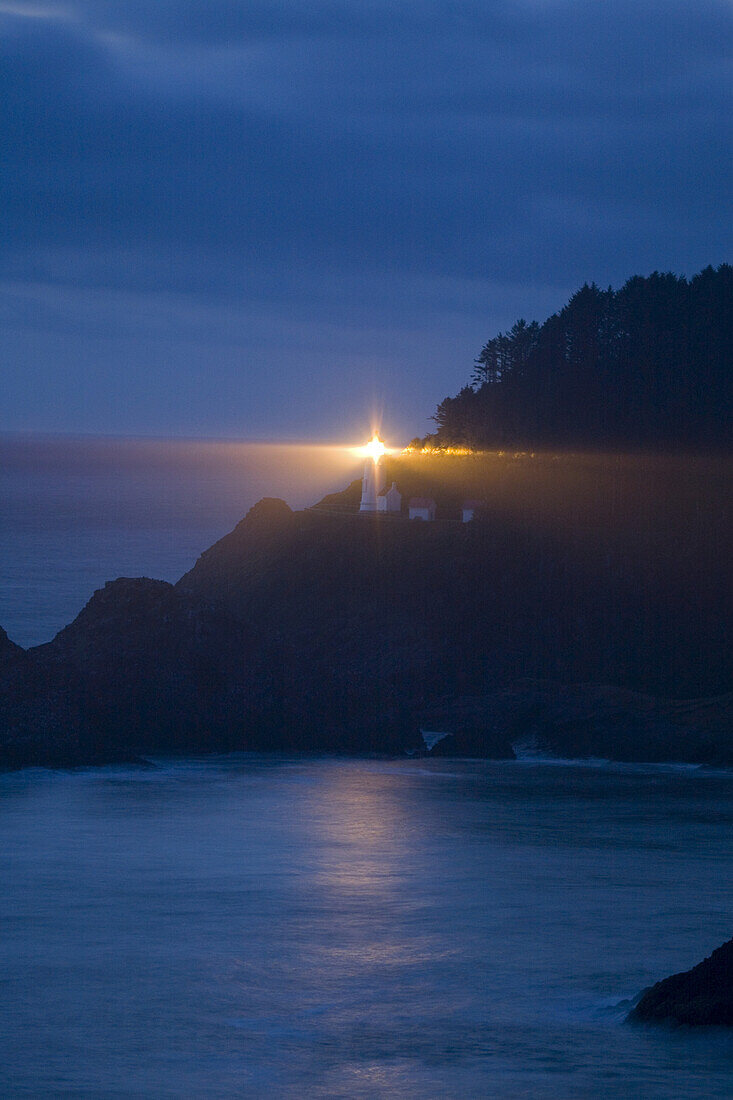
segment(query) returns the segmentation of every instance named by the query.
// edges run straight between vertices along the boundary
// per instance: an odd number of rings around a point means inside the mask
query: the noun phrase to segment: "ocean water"
[[[78,614],[95,589],[117,576],[149,576],[173,582],[192,567],[200,553],[233,528],[253,504],[264,496],[281,496],[293,507],[305,507],[361,475],[361,463],[347,447],[333,446],[134,439],[0,436],[0,624],[20,646],[46,643]]]
[[[384,1097],[669,1098],[733,1096],[733,1034],[680,1032],[623,1023],[630,998],[655,979],[695,963],[731,934],[733,774],[648,767],[551,767],[538,763],[301,759],[236,756],[155,762],[155,767],[90,769],[73,773],[30,771],[0,776],[0,974],[0,1094],[4,1097]]]
[[[643,1098],[732,1097],[733,1036],[719,1032],[697,1034],[624,1024],[630,999],[652,981],[697,962],[731,935],[733,903],[733,773],[693,768],[580,765],[567,762],[388,761],[236,757],[154,761],[151,767],[0,774],[0,1097],[354,1097]],[[21,645],[45,641],[76,615],[96,587],[117,575],[150,575],[175,580],[262,495],[279,495],[299,507],[359,476],[358,463],[343,449],[132,441],[0,439],[0,622]]]

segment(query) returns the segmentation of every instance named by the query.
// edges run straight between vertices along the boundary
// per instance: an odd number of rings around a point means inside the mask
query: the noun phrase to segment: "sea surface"
[[[363,462],[347,446],[83,437],[0,436],[0,624],[20,646],[46,643],[78,614],[95,590],[118,576],[145,576],[174,581],[191,568],[201,553],[235,526],[253,504],[265,496],[283,497],[293,508],[307,507],[361,475]]]
[[[0,1097],[198,1097],[624,1098],[733,1097],[733,1036],[721,1032],[693,1033],[624,1024],[631,998],[656,979],[693,965],[730,936],[733,907],[733,773],[695,768],[520,762],[346,760],[243,756],[152,761],[150,766],[59,771],[29,770],[0,777]],[[95,588],[117,575],[148,575],[175,580],[262,495],[278,495],[301,507],[359,475],[359,464],[346,449],[145,441],[0,438],[0,622],[21,645],[43,643],[77,614]]]
[[[623,1023],[630,999],[656,979],[692,965],[730,936],[733,901],[733,775],[690,769],[476,762],[306,759],[246,756],[154,761],[154,767],[90,769],[69,773],[36,770],[0,776],[0,975],[0,1094],[4,1097],[429,1097],[624,1098],[729,1098],[733,1093],[733,1035],[720,1032],[691,1033]]]

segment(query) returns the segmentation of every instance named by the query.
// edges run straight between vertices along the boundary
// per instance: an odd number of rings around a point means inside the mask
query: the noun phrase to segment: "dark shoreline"
[[[530,514],[497,514],[469,523],[419,523],[307,510],[295,513],[281,500],[263,499],[176,584],[144,578],[119,578],[96,592],[74,621],[47,644],[23,650],[0,632],[0,767],[69,766],[131,760],[150,754],[251,751],[402,755],[422,751],[421,728],[446,733],[430,755],[512,760],[516,743],[559,758],[733,766],[733,694],[721,694],[730,683],[723,590],[727,568],[714,531],[703,525],[685,530],[685,544],[674,541],[678,513],[634,514],[620,526],[617,503],[594,495],[592,516],[578,533],[548,526]],[[326,503],[352,508],[356,484]]]

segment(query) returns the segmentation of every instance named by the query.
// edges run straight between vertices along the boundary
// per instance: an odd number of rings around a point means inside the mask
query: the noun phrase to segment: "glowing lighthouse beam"
[[[385,445],[379,438],[376,432],[371,441],[363,449],[366,457],[371,457],[374,462],[377,463],[385,453],[386,450]]]

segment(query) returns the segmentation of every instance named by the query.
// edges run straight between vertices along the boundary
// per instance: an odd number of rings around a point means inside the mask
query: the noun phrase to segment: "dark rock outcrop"
[[[733,766],[733,693],[712,699],[681,702],[669,702],[626,689],[598,684],[569,684],[521,679],[485,696],[455,700],[422,715],[423,728],[449,732],[451,736],[437,743],[430,754],[501,758],[508,756],[550,756],[576,759],[593,758],[642,762],[682,762]]]
[[[168,583],[144,578],[121,578],[98,590],[74,622],[59,633],[51,643],[28,650],[0,667],[0,759],[5,767],[27,764],[69,764],[130,757],[141,751],[196,748],[204,744],[229,748],[231,726],[240,724],[240,700],[236,698],[237,666],[247,658],[246,642],[240,630],[222,615],[193,603]]]
[[[622,563],[605,548],[595,554],[587,539],[568,542],[525,517],[492,522],[418,524],[329,510],[294,512],[281,500],[267,499],[255,506],[233,531],[211,547],[176,585],[148,579],[120,579],[105,586],[51,643],[24,651],[0,638],[0,762],[6,766],[88,760],[147,752],[240,749],[392,753],[420,746],[420,727],[452,733],[433,752],[506,758],[520,742],[557,755],[731,763],[730,699],[667,705],[654,697],[720,684],[725,610],[698,562],[661,570],[657,546],[640,548],[630,539]]]
[[[0,662],[19,655],[23,652],[22,647],[19,646],[10,639],[4,629],[0,626]]]
[[[355,513],[359,510],[362,492],[362,479],[358,478],[350,483],[346,489],[329,494],[322,498],[314,507],[318,510]]]
[[[733,1027],[733,938],[717,949],[706,959],[688,971],[676,974],[658,982],[643,993],[628,1017],[633,1021],[658,1022],[688,1026],[710,1026]]]

